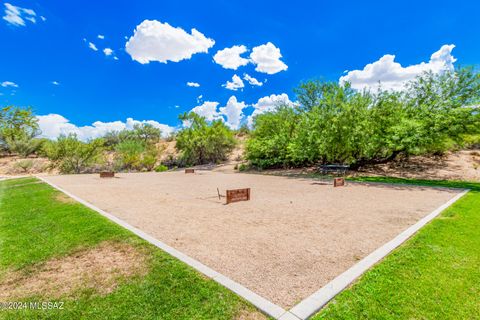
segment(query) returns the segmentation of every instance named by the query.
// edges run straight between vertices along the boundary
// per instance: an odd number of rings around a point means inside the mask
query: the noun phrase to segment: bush
[[[186,167],[187,165],[182,157],[177,157],[171,154],[169,154],[166,159],[163,160],[162,163],[164,165],[171,169],[174,168],[182,167]]]
[[[236,144],[234,134],[221,120],[217,120],[209,122],[204,118],[194,113],[180,115],[181,121],[191,124],[181,130],[177,134],[176,148],[180,151],[183,162],[187,165],[194,165],[212,163],[216,163],[227,159],[228,154],[232,151]]]
[[[140,162],[140,170],[152,171],[154,168],[157,161],[158,152],[157,151],[156,147],[152,145],[149,145],[143,153]]]
[[[137,170],[141,171],[144,170],[149,171],[153,170],[157,161],[158,153],[156,146],[151,144],[147,144],[143,141],[139,140],[126,140],[119,143],[115,148],[116,166],[118,170]]]
[[[163,172],[168,171],[168,167],[164,165],[159,165],[153,169],[157,172]]]
[[[240,164],[240,167],[239,165],[238,169],[240,172],[248,170],[248,166],[245,164]]]
[[[74,133],[67,136],[62,135],[55,141],[49,141],[43,144],[43,153],[59,168],[62,173],[80,173],[87,170],[99,159],[102,154],[104,143],[102,139],[97,139],[87,142],[80,141]]]
[[[21,160],[15,163],[15,167],[20,169],[25,173],[29,172],[33,166],[33,162],[32,160],[24,159],[26,160]]]
[[[115,148],[116,164],[118,169],[123,170],[121,169],[133,170],[139,168],[141,163],[142,154],[145,150],[145,146],[143,142],[132,140],[127,140],[117,144]]]
[[[23,157],[27,157],[35,153],[40,150],[43,142],[43,140],[27,137],[29,136],[18,136],[13,140],[7,139],[7,144],[8,148],[11,153],[15,153]]]

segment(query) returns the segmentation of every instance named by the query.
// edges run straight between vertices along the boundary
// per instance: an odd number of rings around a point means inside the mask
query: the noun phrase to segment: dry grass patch
[[[237,314],[235,317],[235,320],[264,320],[268,319],[268,317],[262,313],[255,309],[252,309],[242,308]]]
[[[68,196],[63,193],[59,193],[55,196],[55,200],[56,200],[63,203],[76,203],[76,201],[72,198]]]
[[[0,282],[0,300],[7,301],[13,298],[29,297],[35,295],[42,295],[55,298],[70,294],[80,289],[91,289],[101,294],[107,294],[113,291],[121,278],[144,274],[147,272],[146,257],[131,245],[123,243],[105,242],[92,249],[79,251],[69,256],[50,260],[33,268],[25,270],[7,273]]]

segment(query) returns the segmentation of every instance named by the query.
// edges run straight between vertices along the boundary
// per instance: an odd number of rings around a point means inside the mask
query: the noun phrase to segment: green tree
[[[254,130],[251,132],[250,137],[246,143],[246,150],[247,158],[252,164],[261,168],[281,166],[288,166],[291,162],[289,155],[289,147],[294,136],[300,116],[294,109],[287,105],[280,104],[275,111],[262,114],[255,117],[253,123]]]
[[[26,151],[33,148],[32,152],[35,151],[38,146],[32,140],[40,133],[37,119],[30,108],[21,108],[8,106],[0,109],[0,150],[11,152],[10,148],[21,145],[23,146],[16,149]],[[25,148],[26,144],[30,147]]]
[[[216,163],[219,161],[226,160],[228,154],[232,151],[236,144],[236,142],[233,131],[228,128],[221,120],[217,120],[209,122],[204,118],[192,112],[183,114],[178,118],[189,125],[178,132],[176,136],[176,147],[181,153],[181,157],[185,163],[191,165],[211,163]]]
[[[477,108],[472,107],[478,105],[480,98],[480,73],[476,73],[472,68],[463,68],[456,71],[451,71],[438,74],[426,73],[409,83],[408,89],[405,93],[405,102],[409,118],[415,120],[420,123],[421,137],[418,142],[417,149],[424,152],[443,152],[453,145],[462,145],[466,134],[480,133],[480,125]]]
[[[148,123],[143,123],[141,124],[135,124],[132,129],[126,129],[119,131],[109,131],[102,137],[105,141],[105,146],[111,149],[115,149],[115,146],[120,143],[126,141],[138,141],[146,145],[155,144],[159,142],[161,138],[161,130]]]
[[[132,130],[128,131],[129,135],[128,134],[128,139],[131,139],[143,141],[146,144],[153,144],[159,142],[159,141],[161,137],[161,130],[148,123],[144,123],[140,124],[135,124]]]

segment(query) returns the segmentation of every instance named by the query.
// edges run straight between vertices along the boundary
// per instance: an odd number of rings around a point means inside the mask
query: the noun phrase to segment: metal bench
[[[318,171],[323,175],[332,174],[336,174],[345,175],[349,169],[349,165],[337,164],[329,164],[327,165],[321,165],[318,167]]]

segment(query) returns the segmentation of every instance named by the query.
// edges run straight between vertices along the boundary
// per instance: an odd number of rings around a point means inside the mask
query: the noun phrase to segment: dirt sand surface
[[[50,176],[48,180],[106,211],[111,213],[238,282],[264,297],[286,308],[290,307],[317,290],[345,270],[411,225],[456,195],[459,191],[417,187],[352,184],[339,188],[315,180],[244,174],[227,174],[219,172],[206,171],[193,174],[178,172],[118,174],[118,178],[100,179],[98,175]],[[217,186],[224,195],[226,189],[251,187],[251,201],[224,205],[225,199],[219,200],[217,194]]]

